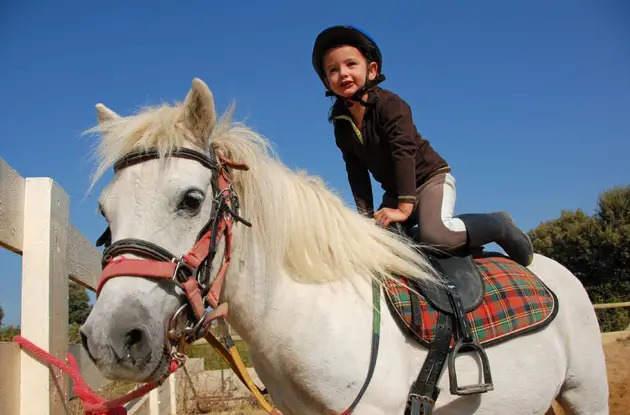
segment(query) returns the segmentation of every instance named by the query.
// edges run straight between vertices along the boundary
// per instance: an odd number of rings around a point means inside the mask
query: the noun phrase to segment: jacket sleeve
[[[357,209],[362,214],[369,217],[373,216],[373,197],[371,183],[369,173],[367,168],[360,160],[350,149],[346,149],[339,137],[337,128],[335,128],[336,134],[336,144],[341,151],[342,157],[344,161],[349,183]]]
[[[366,167],[361,164],[361,163],[355,155],[342,150],[342,155],[345,162],[348,179],[355,202],[358,211],[362,214],[369,217],[373,216],[373,197],[369,173]]]
[[[411,109],[407,103],[395,94],[384,96],[379,104],[380,109],[379,114],[382,127],[390,146],[394,168],[395,180],[398,193],[398,200],[412,202],[416,201],[416,153],[418,150],[418,144],[416,140],[416,131],[412,116]]]

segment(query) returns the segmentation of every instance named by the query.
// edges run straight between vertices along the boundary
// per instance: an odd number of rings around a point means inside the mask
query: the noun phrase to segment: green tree
[[[2,322],[4,317],[4,312],[2,307],[0,305],[0,326],[2,326]]]
[[[69,324],[76,323],[80,325],[85,322],[91,310],[91,307],[89,303],[89,297],[85,288],[71,281],[69,285]]]
[[[563,210],[559,218],[543,223],[529,232],[535,251],[554,259],[561,263],[574,273],[584,285],[593,303],[630,301],[630,186],[612,188],[599,195],[595,213],[591,217],[580,210],[572,211]],[[623,330],[630,322],[630,314],[626,308],[597,312],[602,331]]]
[[[11,342],[14,336],[19,335],[20,333],[20,329],[12,325],[8,325],[10,326],[0,329],[0,342]]]
[[[71,343],[81,343],[80,332],[79,330],[81,326],[78,322],[73,322],[70,326],[68,330],[68,342]]]

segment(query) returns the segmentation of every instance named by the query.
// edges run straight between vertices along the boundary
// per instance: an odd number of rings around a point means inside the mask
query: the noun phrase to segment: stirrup
[[[490,371],[488,358],[486,353],[479,343],[474,339],[468,340],[461,338],[457,340],[457,341],[449,355],[448,366],[449,373],[450,391],[452,395],[468,395],[488,392],[494,390],[492,379]],[[482,364],[483,382],[478,384],[474,384],[462,386],[458,386],[455,364],[455,360],[462,347],[471,347],[481,360]]]

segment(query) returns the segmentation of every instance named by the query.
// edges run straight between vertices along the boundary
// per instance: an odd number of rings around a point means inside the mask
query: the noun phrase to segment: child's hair
[[[332,104],[329,109],[328,116],[328,120],[330,123],[334,123],[333,113],[334,114],[335,114],[337,107],[341,105],[345,105],[342,100],[338,97],[334,97],[334,100]]]

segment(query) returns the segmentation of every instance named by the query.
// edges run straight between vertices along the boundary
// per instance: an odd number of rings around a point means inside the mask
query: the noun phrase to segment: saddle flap
[[[482,276],[472,260],[472,256],[449,256],[439,257],[431,255],[429,259],[438,272],[440,272],[445,280],[452,285],[459,295],[465,313],[473,310],[479,306],[483,300],[484,290],[484,285]],[[432,285],[416,287],[428,302],[435,308],[446,313],[453,314],[454,312],[448,295],[446,289]]]

